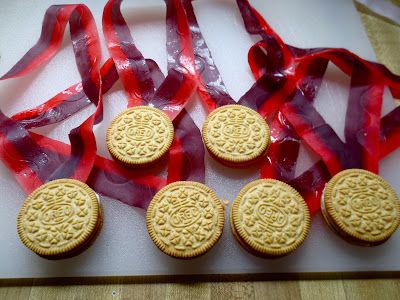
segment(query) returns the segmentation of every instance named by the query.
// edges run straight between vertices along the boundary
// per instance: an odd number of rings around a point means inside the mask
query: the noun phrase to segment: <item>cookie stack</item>
[[[386,241],[396,230],[400,223],[400,202],[395,191],[384,179],[377,175],[368,171],[359,169],[348,169],[337,174],[327,183],[321,201],[321,211],[327,224],[332,230],[351,243],[366,246],[371,246],[378,245]]]
[[[261,179],[252,182],[247,185],[241,190],[233,203],[230,215],[230,221],[233,234],[237,240],[246,250],[255,255],[265,257],[277,257],[285,255],[295,250],[303,243],[310,229],[310,214],[307,206],[305,202],[298,192],[290,186],[280,181],[271,179]]]
[[[48,259],[58,259],[70,257],[78,254],[85,250],[93,243],[101,228],[102,224],[102,211],[98,195],[90,188],[85,184],[79,181],[71,179],[59,179],[47,183],[41,186],[29,195],[23,204],[19,212],[17,222],[17,228],[20,239],[28,248],[38,255]]]
[[[113,158],[122,163],[130,167],[146,167],[160,160],[168,151],[172,143],[174,135],[174,128],[172,122],[164,112],[158,109],[148,106],[137,106],[124,111],[114,118],[107,130],[106,139],[106,143],[109,151]]]
[[[270,144],[270,130],[268,125],[264,119],[255,111],[247,107],[240,105],[225,105],[214,110],[206,119],[202,131],[204,144],[212,157],[225,165],[237,167],[246,166],[256,162],[265,154]]]
[[[176,258],[188,259],[197,257],[202,255],[209,251],[218,241],[223,231],[225,217],[223,204],[217,197],[214,191],[201,183],[188,181],[180,181],[168,185],[159,191],[154,197],[149,205],[146,216],[146,225],[151,238],[157,247],[166,254]]]

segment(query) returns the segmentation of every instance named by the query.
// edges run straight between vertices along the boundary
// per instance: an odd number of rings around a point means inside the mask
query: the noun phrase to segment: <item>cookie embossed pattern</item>
[[[148,235],[141,210],[129,208],[120,202],[107,197],[102,202],[106,221],[102,233],[94,245],[80,256],[56,262],[44,260],[31,254],[20,242],[15,231],[15,217],[20,204],[16,199],[23,199],[24,195],[22,190],[1,164],[1,174],[2,211],[0,221],[2,244],[0,259],[1,278],[28,277],[159,275],[200,273],[205,274],[238,273],[313,272],[332,272],[372,270],[399,270],[400,230],[390,240],[376,248],[361,248],[346,243],[331,233],[318,214],[313,217],[312,227],[304,245],[290,255],[276,260],[261,259],[243,251],[230,233],[228,223],[220,242],[209,253],[194,260],[181,262],[159,252]],[[355,9],[351,1],[333,1],[328,3],[315,0],[299,1],[257,1],[251,1],[269,22],[280,29],[279,33],[289,42],[304,47],[329,45],[348,48],[369,59],[375,59]],[[200,24],[230,91],[237,99],[254,81],[248,71],[247,52],[253,42],[243,28],[242,20],[233,1],[193,1]],[[40,78],[13,82],[10,89],[8,82],[2,84],[3,108],[11,113],[34,106],[44,99],[77,82],[79,78],[75,71],[71,46],[66,44],[63,51],[39,73]],[[35,3],[23,2],[27,9],[21,10],[21,1],[7,2],[6,12],[2,17],[0,31],[4,43],[0,43],[1,61],[0,67],[3,72],[19,58],[38,37],[32,34],[32,28],[40,28],[43,12],[55,0],[47,0]],[[135,41],[141,42],[141,49],[158,62],[165,62],[164,41],[165,30],[163,16],[164,8],[162,1],[125,1],[123,10],[127,11],[135,33]],[[323,87],[317,97],[317,105],[342,132],[340,125],[344,115],[348,91],[348,80],[333,70],[325,77]],[[258,171],[250,168],[233,177],[231,168],[222,167],[207,156],[207,183],[220,198],[233,200],[241,188],[258,177]],[[126,97],[121,91],[112,91],[106,96],[104,126],[95,132],[100,143],[99,154],[108,158],[107,148],[103,146],[105,130],[114,115],[126,108]],[[400,151],[383,161],[380,169],[383,177],[391,182],[396,190],[400,192],[396,166]],[[84,120],[81,114],[75,118],[67,119],[65,126],[57,126],[48,136],[67,142],[68,126]],[[206,116],[198,100],[187,106],[200,129]],[[102,6],[95,1],[85,0],[95,15],[97,24],[101,24]],[[30,88],[18,97],[25,100],[16,102],[15,87],[29,84]],[[306,154],[302,153],[300,172],[308,167]],[[54,76],[61,66],[64,77]],[[32,20],[27,27],[21,20]],[[314,12],[314,18],[308,18],[310,10]],[[337,15],[341,15],[341,22],[337,22]],[[392,103],[388,95],[385,103]]]
[[[55,180],[43,185],[33,192],[26,200],[20,210],[18,216],[17,225],[18,233],[22,241],[26,246],[37,254],[49,258],[59,258],[76,254],[91,243],[99,230],[102,222],[101,213],[101,209],[98,197],[87,185],[76,180],[68,179]]]
[[[212,248],[219,239],[222,233],[224,224],[224,208],[221,202],[213,191],[205,185],[196,182],[184,181],[170,184],[159,191],[155,196],[149,205],[146,217],[146,222],[149,233],[152,239],[159,249],[169,255],[178,258],[193,258],[202,255]]]
[[[325,188],[321,203],[322,212],[325,219],[332,229],[337,232],[347,240],[354,243],[369,246],[379,244],[387,240],[396,230],[400,223],[400,202],[396,193],[390,185],[379,176],[368,171],[357,169],[349,169],[336,174],[330,181]]]
[[[296,190],[284,183],[273,179],[261,179],[250,183],[242,189],[233,204],[231,212],[231,228],[234,235],[244,248],[255,255],[269,257],[285,255],[295,250],[303,243],[310,229],[310,215],[306,203]]]
[[[202,130],[204,142],[211,155],[223,163],[229,165],[246,165],[252,163],[264,153],[265,153],[270,143],[270,131],[268,125],[265,121],[256,111],[241,105],[225,105],[215,110],[207,117]]]
[[[171,120],[160,110],[146,106],[137,106],[129,109],[119,114],[111,123],[107,131],[106,141],[108,149],[113,157],[129,166],[143,166],[155,162],[166,154],[173,141],[174,129]]]

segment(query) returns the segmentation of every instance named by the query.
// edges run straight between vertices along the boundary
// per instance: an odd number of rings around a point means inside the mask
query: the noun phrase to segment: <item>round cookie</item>
[[[326,184],[321,201],[321,211],[327,224],[337,233],[346,240],[352,243],[365,246],[372,246],[380,244],[387,240],[398,228],[400,221],[400,203],[397,195],[394,189],[381,177],[368,171],[360,169],[348,169],[338,173]]]
[[[102,211],[97,194],[89,187],[85,184],[77,180],[71,179],[59,179],[44,184],[31,193],[27,198],[20,209],[17,220],[17,230],[20,238],[24,245],[37,254],[48,259],[56,259],[70,257],[78,254],[83,251],[93,243],[99,232],[102,225]]]
[[[224,224],[224,208],[221,202],[217,197],[214,191],[201,183],[188,181],[179,181],[167,185],[156,194],[149,205],[146,216],[146,225],[151,238],[158,248],[166,254],[176,258],[188,259],[197,257],[204,254],[212,248],[219,239],[222,233]]]
[[[234,235],[238,241],[246,250],[255,255],[263,257],[277,257],[288,254],[296,249],[303,243],[310,229],[310,214],[307,205],[299,193],[290,186],[283,182],[272,179],[260,179],[247,184],[239,193],[233,203],[230,216],[231,228]]]
[[[123,163],[128,166],[135,167],[145,166],[157,161],[166,154],[172,143],[174,135],[174,130],[172,122],[165,113],[158,109],[147,106],[137,106],[124,111],[114,118],[107,130],[106,139],[107,147],[113,158]]]
[[[209,152],[215,159],[228,166],[245,166],[254,162],[265,153],[270,143],[270,130],[268,125],[262,117],[255,111],[247,107],[240,105],[225,105],[214,110],[206,119],[202,129],[204,143]]]

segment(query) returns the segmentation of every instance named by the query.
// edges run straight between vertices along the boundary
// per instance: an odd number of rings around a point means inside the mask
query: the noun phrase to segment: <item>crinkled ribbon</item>
[[[79,126],[71,130],[69,136],[71,144],[71,154],[63,163],[56,165],[51,154],[43,152],[40,148],[31,138],[29,134],[22,125],[0,113],[0,125],[2,143],[3,147],[13,148],[19,154],[21,166],[17,166],[26,170],[19,174],[25,177],[29,174],[32,178],[28,182],[28,186],[24,190],[30,190],[49,180],[68,177],[86,181],[92,168],[96,151],[96,143],[92,126],[102,120],[102,105],[101,88],[102,84],[99,69],[99,64],[101,53],[97,31],[92,14],[85,5],[55,5],[48,9],[45,16],[41,35],[39,40],[15,66],[0,79],[3,80],[22,76],[38,67],[53,56],[58,51],[66,24],[69,22],[72,42],[76,61],[82,80],[82,87],[89,100],[97,106],[96,111]],[[18,163],[18,160],[10,160],[7,165]]]
[[[196,181],[204,182],[204,149],[202,145],[200,132],[196,126],[192,126],[193,121],[183,108],[195,90],[196,86],[193,51],[191,46],[189,29],[185,14],[180,0],[166,0],[167,16],[167,41],[168,63],[168,74],[166,79],[160,71],[158,76],[163,79],[159,87],[155,86],[150,74],[150,69],[143,56],[134,43],[128,27],[120,11],[122,0],[111,0],[106,4],[103,14],[103,29],[110,55],[115,63],[116,69],[121,79],[128,98],[128,106],[149,105],[161,109],[176,123],[188,124],[185,126],[175,127],[175,133],[174,140],[169,152],[168,183],[178,180],[191,178]]]
[[[150,75],[150,71],[142,54],[136,47],[134,43],[128,27],[121,13],[120,8],[122,0],[111,0],[105,5],[103,16],[103,29],[110,55],[114,61],[118,74],[121,79],[126,93],[128,97],[128,106],[149,105],[162,109],[173,120],[182,110],[192,94],[195,90],[196,81],[194,79],[194,60],[190,42],[190,35],[188,27],[180,1],[176,0],[167,0],[167,39],[168,61],[168,75],[157,90]]]
[[[178,106],[191,95],[194,86],[189,73],[191,60],[186,60],[184,73],[181,65],[166,79],[155,62],[149,59],[144,60],[147,67],[151,83],[158,98],[159,107],[170,106],[174,115],[175,139],[170,151],[169,164],[174,166],[172,173],[170,166],[167,180],[154,175],[154,170],[132,170],[97,155],[95,145],[90,148],[93,124],[101,120],[101,94],[106,93],[118,79],[118,73],[113,60],[109,58],[99,72],[98,67],[100,51],[96,40],[93,36],[94,22],[89,10],[84,5],[66,6],[51,6],[46,13],[43,23],[42,33],[38,42],[2,79],[21,76],[38,67],[44,60],[49,59],[56,53],[61,41],[66,22],[70,21],[71,33],[77,62],[82,78],[82,82],[74,85],[37,107],[14,115],[11,119],[2,114],[0,122],[1,138],[0,157],[26,192],[29,193],[46,181],[55,178],[54,173],[61,177],[71,177],[67,171],[71,169],[71,161],[79,161],[79,166],[75,168],[76,178],[86,182],[99,193],[119,200],[129,205],[145,208],[156,192],[168,182],[176,180],[191,180],[204,182],[204,148],[196,143],[201,137],[199,130],[185,110],[175,109],[175,102]],[[92,102],[99,104],[95,113],[72,133],[71,146],[29,131],[29,129],[59,122],[69,117]],[[167,1],[167,33],[176,32],[167,38],[167,45],[174,42],[177,37],[185,39],[180,33],[188,30],[181,6],[177,6],[178,2]],[[97,57],[88,57],[95,52],[86,50],[87,48],[98,49]],[[136,79],[143,76],[141,70],[135,70]],[[81,19],[69,17],[77,11]],[[176,165],[172,165],[174,158],[179,158]],[[82,135],[89,139],[80,139],[81,143],[77,142]],[[100,102],[93,97],[97,92]],[[84,178],[82,170],[88,172]],[[175,27],[178,21],[181,28]],[[168,88],[170,82],[174,88]],[[179,65],[181,61],[175,61]]]
[[[387,84],[394,95],[398,95],[400,79],[381,65],[363,60],[345,49],[299,49],[285,44],[260,15],[246,0],[237,0],[247,31],[251,34],[259,34],[263,40],[254,45],[249,52],[249,63],[256,80],[253,86],[239,99],[238,103],[255,109],[264,117],[270,120],[272,145],[269,150],[267,158],[261,168],[261,176],[276,178],[289,183],[297,189],[306,200],[312,212],[318,211],[322,190],[327,180],[343,168],[358,167],[378,172],[378,161],[399,146],[399,109],[396,109],[381,119],[380,114],[382,102],[383,88]],[[329,61],[337,65],[340,69],[351,77],[351,83],[345,127],[346,143],[342,142],[333,130],[311,104],[317,93]],[[198,26],[190,0],[183,0],[192,35],[192,40],[196,61],[196,68],[199,84],[199,93],[207,109],[211,111],[217,107],[235,102],[229,95]],[[295,170],[300,144],[302,139],[323,159],[295,179]]]
[[[296,179],[286,178],[290,183],[302,192],[313,211],[319,210],[319,200],[326,181],[333,175],[343,169],[352,167],[363,168],[378,173],[379,159],[398,147],[399,143],[395,136],[399,129],[399,119],[395,117],[400,111],[396,109],[382,119],[380,115],[382,103],[383,88],[386,84],[396,98],[398,94],[400,78],[381,65],[363,60],[346,49],[300,49],[286,45],[280,39],[276,39],[276,34],[259,14],[249,5],[248,1],[237,0],[240,9],[248,32],[261,35],[263,40],[252,48],[249,53],[249,61],[253,72],[256,77],[272,73],[287,74],[288,81],[292,80],[296,83],[296,87],[293,91],[288,90],[289,97],[283,98],[284,103],[280,107],[280,120],[283,125],[290,128],[283,139],[295,140],[297,135],[303,139],[321,158],[327,168],[325,171],[323,165],[320,161]],[[319,84],[308,77],[316,70],[324,70],[329,61],[337,65],[340,69],[351,77],[351,83],[345,125],[345,134],[346,142],[342,142],[333,130],[311,104]],[[274,40],[281,45],[281,56],[285,58],[285,63],[279,69],[273,69],[269,61],[268,55],[273,49],[269,47],[269,40]],[[295,167],[294,156],[290,156],[285,163]],[[266,168],[270,168],[273,163],[280,163],[272,158],[268,163]],[[277,145],[274,152],[278,153],[284,150]],[[314,91],[312,98],[308,95],[310,91]],[[264,169],[264,176],[271,175]],[[277,165],[275,169],[280,170],[281,166]],[[320,72],[320,79],[324,72]]]

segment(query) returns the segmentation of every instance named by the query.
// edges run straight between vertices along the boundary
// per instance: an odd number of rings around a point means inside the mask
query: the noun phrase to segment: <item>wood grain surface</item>
[[[400,279],[340,279],[334,280],[259,281],[219,282],[163,283],[140,283],[130,284],[114,282],[107,284],[73,285],[64,286],[60,285],[20,286],[0,286],[0,299],[27,299],[31,300],[42,299],[141,299],[183,299],[187,300],[192,299],[200,300],[217,299],[322,299],[377,299],[381,300],[392,299],[399,299],[400,291]]]
[[[221,280],[213,278],[200,278],[198,282],[196,277],[187,277],[175,279],[161,279],[161,281],[174,283],[162,283],[158,280],[146,278],[131,280],[124,278],[94,279],[90,280],[78,279],[56,279],[48,281],[28,280],[0,281],[0,299],[116,299],[178,299],[182,300],[191,299],[298,299],[377,299],[381,300],[392,299],[400,299],[400,279],[395,278],[373,279],[344,279],[340,274],[337,279],[321,280],[269,280],[259,281],[261,278],[254,276],[247,280],[257,279],[257,281],[246,281],[237,277]],[[361,5],[356,5],[378,59],[382,63],[386,65],[394,72],[400,73],[400,60],[398,54],[400,47],[400,26],[373,13]],[[381,274],[368,274],[368,278],[384,276]],[[399,277],[399,273],[383,275],[386,277],[390,276]],[[350,278],[356,278],[364,275],[360,274],[353,274]],[[313,275],[312,278],[326,278],[323,276]],[[399,1],[392,0],[395,4]]]

